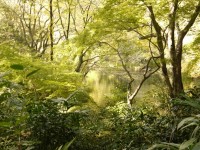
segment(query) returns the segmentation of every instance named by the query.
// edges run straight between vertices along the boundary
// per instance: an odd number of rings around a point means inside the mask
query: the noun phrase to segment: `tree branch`
[[[189,19],[188,23],[182,31],[183,32],[183,36],[185,36],[194,23],[200,12],[200,1],[199,1],[194,12],[191,16],[190,21]]]
[[[149,67],[151,60],[155,60],[153,59],[158,58],[160,57],[151,57],[148,61],[144,74],[143,73],[143,78],[140,83],[137,87],[133,93],[134,94],[130,94],[131,92],[132,91],[128,91],[127,101],[130,106],[132,105],[133,101],[133,100],[136,96],[141,88],[144,82],[155,73],[161,68],[159,66],[153,71],[149,73],[148,74]],[[128,83],[131,84],[131,83],[132,82]]]
[[[123,59],[118,49],[109,44],[110,43],[104,42],[98,42],[101,44],[106,44],[107,45],[117,52],[118,57],[120,58],[120,62],[121,62],[123,68],[126,72],[131,81],[133,80],[134,82],[134,79],[131,74],[123,60]]]
[[[175,0],[174,4],[173,2],[172,4],[171,13],[169,15],[169,34],[171,42],[170,48],[171,56],[172,57],[176,55],[174,55],[175,51],[175,24],[176,14],[178,7],[178,0]],[[175,59],[174,57],[173,61]]]
[[[166,83],[168,87],[170,95],[172,92],[172,85],[170,81],[168,72],[165,58],[164,51],[165,48],[164,47],[163,42],[162,29],[156,20],[153,10],[152,6],[147,6],[147,10],[148,9],[150,13],[150,17],[152,22],[152,24],[156,32],[157,36],[157,42],[158,48],[160,55],[160,61],[163,75]]]

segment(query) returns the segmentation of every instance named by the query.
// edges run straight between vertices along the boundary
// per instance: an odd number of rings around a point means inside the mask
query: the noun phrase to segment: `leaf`
[[[13,64],[9,67],[15,70],[24,70],[24,66],[19,64]]]
[[[190,140],[183,142],[180,146],[179,150],[184,150],[190,146],[193,145],[196,140],[196,138],[191,138]]]
[[[56,103],[66,102],[65,101],[67,100],[64,98],[55,98],[57,99],[52,99],[50,100]]]
[[[178,148],[179,148],[180,144],[170,143],[166,143],[164,142],[160,144],[156,144],[149,148],[147,149],[149,150],[153,150],[157,148],[170,148],[172,150]]]
[[[184,119],[178,124],[177,129],[180,129],[185,123],[190,122],[196,120],[194,117],[189,117]]]
[[[199,150],[200,148],[200,142],[199,142],[196,144],[195,145],[192,150]]]
[[[68,142],[63,146],[61,150],[68,150],[70,146],[75,140],[77,138],[73,138],[70,142]]]
[[[197,125],[193,131],[191,137],[195,137],[197,133],[198,132],[200,127]]]
[[[25,149],[28,150],[32,150],[36,148],[33,146],[29,146]]]
[[[163,144],[154,144],[154,145],[147,149],[148,150],[154,150],[156,148],[166,148],[167,145]]]
[[[12,123],[8,122],[0,122],[0,127],[8,128],[12,126]]]
[[[165,144],[169,146],[176,147],[176,148],[180,147],[180,144],[170,143],[163,142],[161,143]]]
[[[56,150],[61,150],[62,148],[62,146],[63,145],[59,146]]]
[[[26,75],[26,78],[34,74],[40,70],[41,69],[37,69],[35,70],[34,70]]]
[[[192,122],[187,125],[181,128],[181,130],[182,130],[188,127],[193,126],[197,126],[198,125],[197,122]]]
[[[70,107],[67,111],[68,113],[73,112],[80,112],[81,110],[81,106],[74,106]]]
[[[38,144],[38,142],[34,141],[30,141],[22,140],[21,143],[23,146],[30,146],[36,144]]]
[[[179,100],[175,100],[174,103],[177,104],[185,105],[190,106],[199,110],[200,110],[200,106],[199,103],[198,103],[193,100],[188,101],[187,99],[187,101]]]

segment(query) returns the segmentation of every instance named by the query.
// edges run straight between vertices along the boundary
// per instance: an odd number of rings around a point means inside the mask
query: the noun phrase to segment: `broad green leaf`
[[[81,106],[74,106],[70,108],[69,108],[67,112],[70,112],[68,113],[73,112],[77,112],[78,110],[78,113],[81,109]]]
[[[8,128],[12,126],[12,123],[8,122],[0,122],[0,127],[3,127]]]
[[[185,123],[190,122],[196,120],[195,117],[189,117],[184,119],[178,124],[177,129],[180,129]]]
[[[37,69],[31,72],[26,75],[26,78],[34,74],[40,70],[41,69]]]
[[[190,140],[183,142],[180,146],[179,150],[184,150],[190,146],[193,145],[196,140],[196,138],[191,138]]]
[[[162,142],[162,144],[165,144],[176,148],[180,147],[180,144],[170,143]]]
[[[170,148],[170,150],[176,149],[179,148],[180,144],[170,143],[166,143],[164,142],[160,144],[156,144],[149,148],[147,149],[149,150],[153,150],[159,148]]]
[[[198,132],[200,128],[199,126],[200,125],[196,126],[191,135],[191,137],[195,137]]]
[[[37,144],[41,142],[33,141],[28,141],[25,140],[21,141],[21,144],[25,146],[26,146]]]
[[[154,145],[147,149],[148,150],[153,150],[157,148],[166,148],[167,145],[163,144],[154,144]]]
[[[187,101],[179,100],[175,100],[174,103],[177,104],[190,106],[199,110],[200,110],[200,104],[198,103],[193,100],[188,101],[187,99]]]
[[[75,140],[77,138],[73,138],[70,142],[68,142],[63,146],[61,150],[68,150],[70,146]]]
[[[10,67],[15,70],[24,70],[24,66],[19,64],[12,64]]]
[[[197,126],[199,124],[195,121],[193,122],[192,122],[187,125],[182,127],[181,130],[182,130],[188,127],[193,126]]]
[[[62,146],[63,145],[59,146],[56,150],[62,150]]]
[[[57,103],[65,102],[67,100],[64,98],[57,98],[55,99],[50,100]]]
[[[195,145],[192,150],[200,150],[200,142],[199,142],[196,144]]]

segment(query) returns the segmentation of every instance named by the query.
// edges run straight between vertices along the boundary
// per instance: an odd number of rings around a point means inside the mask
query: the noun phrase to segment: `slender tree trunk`
[[[183,92],[183,86],[181,89],[182,79],[180,78],[181,72],[181,62],[178,63],[178,60],[176,54],[177,51],[175,41],[175,30],[176,18],[176,14],[178,7],[178,0],[175,0],[173,4],[172,2],[170,7],[169,22],[169,26],[168,31],[169,29],[168,35],[170,42],[169,48],[170,52],[171,61],[172,69],[172,92],[171,97],[173,98],[179,96],[177,95],[179,92]],[[179,67],[179,72],[178,72],[177,68],[178,69]]]
[[[66,31],[63,21],[61,12],[59,2],[59,0],[57,0],[57,5],[58,9],[57,7],[58,11],[59,19],[62,27],[64,36],[67,41],[68,39],[68,33],[67,35]]]
[[[150,13],[150,17],[152,22],[152,24],[156,32],[157,37],[157,41],[158,49],[160,56],[160,61],[162,73],[166,84],[168,88],[169,95],[172,97],[173,97],[173,88],[171,84],[170,79],[168,72],[167,66],[166,64],[166,60],[164,51],[165,49],[163,44],[163,40],[162,31],[160,26],[156,20],[153,10],[152,6],[147,6],[148,9]]]
[[[53,48],[53,14],[52,1],[54,0],[50,0],[49,2],[50,10],[50,60],[53,61],[53,53],[54,55]]]
[[[71,18],[71,8],[70,7],[71,7],[69,3],[68,6],[69,4],[69,9],[68,12],[69,10],[68,14],[68,18],[67,31],[66,37],[68,41],[70,28]]]

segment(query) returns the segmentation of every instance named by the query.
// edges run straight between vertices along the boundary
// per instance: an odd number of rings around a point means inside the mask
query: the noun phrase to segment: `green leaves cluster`
[[[83,101],[86,103],[90,98],[85,92],[80,98],[81,93],[73,98],[76,98],[76,103],[69,99],[70,104],[56,103],[51,102],[51,98],[67,97],[74,91],[82,86],[82,78],[80,74],[74,73],[65,64],[61,64],[49,62],[46,62],[36,58],[32,58],[28,53],[22,51],[26,47],[21,47],[21,53],[18,51],[19,45],[15,43],[9,44],[8,43],[0,45],[1,60],[0,77],[0,149],[17,149],[20,147],[26,149],[44,149],[48,146],[48,149],[54,149],[59,147],[67,142],[73,140],[74,132],[78,129],[79,123],[79,115],[72,112],[67,114],[61,114],[62,109],[68,109],[73,106],[82,104],[82,97],[85,96]]]

